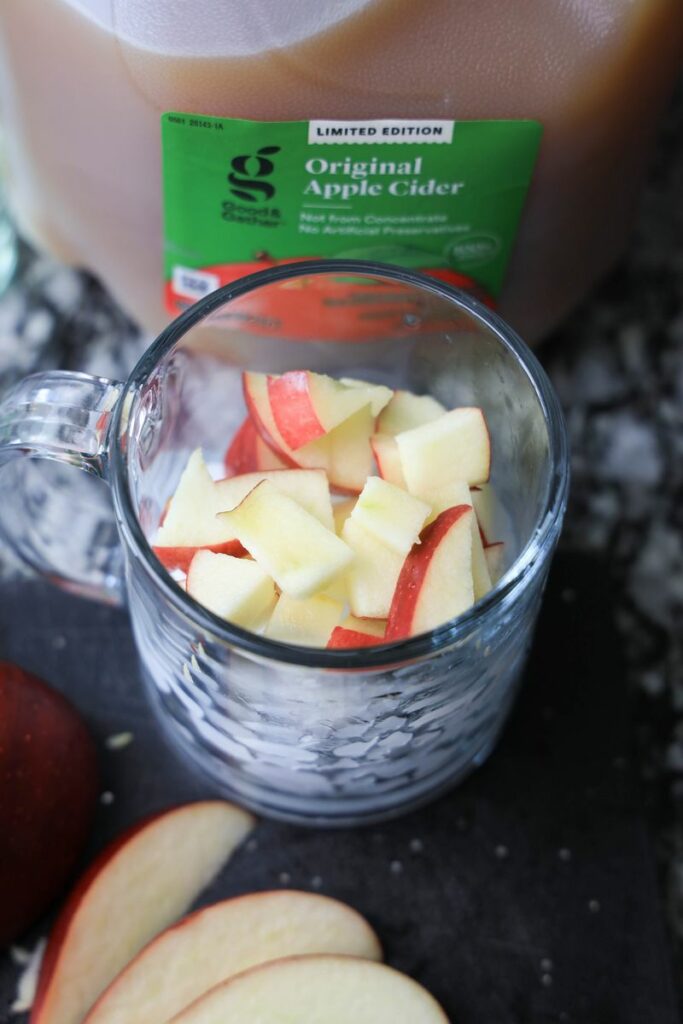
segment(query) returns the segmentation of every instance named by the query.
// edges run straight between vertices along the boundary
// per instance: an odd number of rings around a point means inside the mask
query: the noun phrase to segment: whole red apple
[[[35,676],[12,664],[0,662],[0,948],[17,936],[35,920],[62,891],[85,843],[98,796],[97,749],[85,725],[68,701]]]

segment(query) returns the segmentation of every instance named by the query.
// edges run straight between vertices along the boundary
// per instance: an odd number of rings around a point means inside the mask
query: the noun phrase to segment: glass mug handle
[[[112,604],[123,604],[123,562],[109,494],[98,486],[54,467],[48,475],[29,463],[36,458],[80,469],[92,477],[107,480],[109,432],[113,413],[124,387],[122,383],[79,373],[55,371],[30,375],[13,387],[0,402],[0,535],[23,561],[65,589]]]

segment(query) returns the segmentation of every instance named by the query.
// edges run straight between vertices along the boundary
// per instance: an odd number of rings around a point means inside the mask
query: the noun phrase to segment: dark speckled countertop
[[[573,447],[573,480],[571,502],[559,553],[564,565],[593,560],[602,567],[610,599],[606,611],[624,659],[615,693],[634,709],[631,719],[635,769],[641,780],[647,827],[656,844],[661,899],[680,964],[683,938],[683,200],[683,88],[679,90],[662,130],[628,255],[539,352],[566,409]],[[132,366],[149,339],[140,338],[92,280],[23,251],[14,282],[0,301],[0,385],[36,368],[66,367],[120,378]],[[21,571],[5,550],[0,550],[3,585],[11,587]],[[560,594],[568,608],[579,599],[572,585]],[[533,1017],[539,1020],[580,1020],[561,1015]],[[571,620],[581,629],[581,607]]]

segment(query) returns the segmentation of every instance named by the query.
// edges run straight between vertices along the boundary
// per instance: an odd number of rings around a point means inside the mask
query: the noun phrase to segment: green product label
[[[273,263],[320,257],[353,257],[383,261],[422,270],[495,299],[502,285],[540,143],[542,128],[535,120],[485,121],[416,120],[257,122],[168,112],[162,116],[165,240],[164,255],[167,306],[174,314],[218,286]]]

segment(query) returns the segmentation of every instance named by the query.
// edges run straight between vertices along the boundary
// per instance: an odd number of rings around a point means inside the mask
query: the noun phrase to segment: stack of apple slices
[[[283,890],[247,894],[210,905],[174,923],[224,865],[255,823],[249,814],[231,804],[209,801],[178,807],[142,822],[106,849],[82,879],[62,911],[47,945],[31,1015],[32,1024],[231,1024],[255,1021],[293,1020],[309,1024],[448,1024],[444,1013],[427,991],[407,976],[381,964],[382,948],[369,922],[349,906],[320,894]]]
[[[357,648],[398,641],[428,631],[459,615],[489,591],[503,571],[504,547],[495,538],[496,500],[489,483],[492,445],[482,409],[469,406],[448,411],[434,398],[353,379],[337,379],[305,370],[275,375],[244,372],[243,386],[247,415],[228,447],[225,458],[226,478],[214,480],[200,450],[193,452],[166,510],[155,543],[156,554],[194,599],[225,620],[275,640],[303,646]]]

